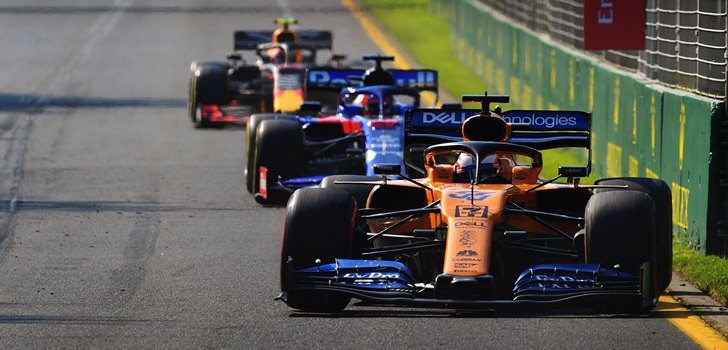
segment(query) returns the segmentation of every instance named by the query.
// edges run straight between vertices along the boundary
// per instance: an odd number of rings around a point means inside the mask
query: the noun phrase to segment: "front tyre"
[[[335,292],[298,289],[292,275],[293,271],[319,264],[333,263],[338,258],[350,258],[358,255],[352,245],[354,238],[354,225],[357,209],[355,199],[344,191],[330,188],[303,188],[294,192],[287,204],[280,263],[281,288],[287,295],[286,303],[292,308],[313,312],[337,312],[343,310],[352,298]]]
[[[210,121],[201,117],[200,105],[205,104],[223,105],[230,103],[230,98],[228,90],[228,82],[227,73],[230,66],[224,62],[192,62],[189,82],[188,101],[188,116],[196,128],[206,128],[210,126]]]
[[[648,293],[640,300],[626,298],[622,300],[609,300],[594,306],[599,310],[610,312],[620,312],[637,313],[645,311],[654,306],[659,295],[656,283],[654,234],[655,236],[655,216],[654,203],[648,194],[635,191],[609,191],[594,194],[587,204],[585,211],[585,255],[587,263],[597,263],[606,268],[613,268],[635,276],[642,276],[642,268],[645,263],[649,265],[648,284],[642,288]]]
[[[260,176],[260,168],[264,167],[268,170],[265,180],[268,188],[278,183],[279,178],[291,178],[300,177],[303,171],[304,161],[304,136],[302,126],[298,121],[282,119],[274,120],[265,120],[257,127],[253,174],[253,187],[254,193],[260,193],[262,180]],[[256,200],[268,203],[285,202],[285,199],[273,198],[265,199],[256,195]]]
[[[672,244],[672,197],[670,188],[663,180],[648,178],[611,178],[598,180],[595,184],[602,185],[627,185],[629,191],[637,191],[646,193],[653,199],[655,206],[655,240],[657,260],[657,266],[658,286],[660,291],[664,291],[671,282],[672,274],[672,261],[673,257]],[[597,192],[609,191],[611,189],[599,189]]]
[[[336,183],[337,181],[342,182],[367,181],[372,182],[381,181],[381,177],[361,175],[332,175],[324,178],[321,182],[320,187],[325,188],[336,188],[350,193],[356,201],[359,208],[366,208],[368,197],[371,191],[376,186],[372,184],[358,184]]]
[[[246,125],[246,141],[245,145],[246,159],[246,167],[244,170],[244,174],[246,181],[246,188],[249,193],[255,194],[254,184],[257,180],[258,174],[255,168],[254,160],[255,160],[257,128],[264,120],[274,119],[280,119],[295,120],[294,115],[284,114],[260,113],[262,114],[252,114]]]

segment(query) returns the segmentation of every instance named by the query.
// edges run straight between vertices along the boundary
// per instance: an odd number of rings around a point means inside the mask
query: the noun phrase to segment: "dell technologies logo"
[[[308,82],[316,84],[346,85],[350,84],[348,78],[351,76],[357,76],[361,75],[363,71],[337,71],[331,72],[323,70],[310,70],[308,73]]]
[[[434,85],[436,81],[435,73],[431,71],[409,70],[404,71],[393,71],[393,75],[396,81],[396,85],[401,86],[411,86],[415,87],[430,86]]]
[[[572,116],[561,116],[555,115],[543,116],[539,116],[535,114],[529,115],[508,115],[503,117],[506,122],[513,124],[527,124],[536,127],[550,129],[554,128],[575,127],[578,122],[576,117]]]
[[[506,122],[513,124],[527,124],[538,129],[559,129],[579,126],[579,120],[573,116],[565,116],[551,115],[543,116],[535,114],[529,115],[508,115],[503,117]],[[467,119],[473,115],[472,112],[422,112],[422,124],[461,124]]]
[[[428,124],[438,123],[441,124],[461,124],[469,117],[473,116],[472,112],[424,112],[422,116],[423,118],[423,123]]]

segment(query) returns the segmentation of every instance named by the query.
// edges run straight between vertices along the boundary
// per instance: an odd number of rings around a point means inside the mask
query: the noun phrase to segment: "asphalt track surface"
[[[278,294],[278,263],[283,209],[259,207],[243,189],[244,139],[242,129],[194,130],[185,115],[188,64],[195,59],[220,59],[231,49],[233,29],[270,29],[275,16],[297,16],[303,28],[334,29],[336,49],[354,57],[378,51],[339,0],[275,1],[156,1],[4,0],[0,5],[0,167],[0,328],[0,348],[361,348],[369,345],[390,348],[619,348],[696,348],[696,344],[667,321],[663,312],[634,317],[595,314],[589,309],[550,310],[543,312],[460,312],[437,310],[351,306],[342,315],[328,316],[298,313],[272,298]]]

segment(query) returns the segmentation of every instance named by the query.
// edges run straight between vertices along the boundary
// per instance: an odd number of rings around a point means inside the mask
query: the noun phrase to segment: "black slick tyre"
[[[672,261],[673,257],[672,244],[672,196],[670,188],[663,180],[648,178],[611,178],[599,180],[595,184],[604,185],[627,185],[629,190],[646,193],[653,199],[655,206],[655,217],[656,223],[655,240],[657,260],[657,266],[658,286],[660,291],[664,291],[671,282],[672,274]],[[597,192],[609,191],[611,189],[599,189]]]
[[[257,128],[263,120],[276,119],[283,119],[294,120],[295,117],[291,115],[285,114],[262,113],[260,114],[252,114],[246,125],[246,143],[245,141],[246,166],[244,170],[244,174],[246,181],[246,188],[249,193],[255,194],[253,185],[258,175],[254,169],[254,164],[256,145]]]
[[[351,297],[334,292],[305,289],[298,289],[292,271],[321,264],[333,263],[336,258],[349,258],[357,256],[352,245],[356,212],[356,205],[352,196],[342,190],[327,188],[303,188],[294,192],[287,204],[282,243],[280,272],[281,280],[281,290],[286,292],[286,302],[291,308],[312,312],[337,312],[343,310],[348,304]]]
[[[382,177],[361,175],[332,175],[324,178],[319,187],[326,188],[334,188],[346,191],[353,196],[356,201],[359,208],[365,208],[367,203],[367,199],[371,191],[375,185],[361,184],[354,184],[336,183],[336,181],[380,181]]]
[[[645,193],[634,191],[609,191],[595,194],[590,198],[585,210],[585,255],[587,263],[597,263],[606,268],[615,268],[619,270],[640,277],[643,264],[648,263],[650,267],[655,267],[655,248],[654,244],[655,226],[655,214],[653,200]],[[635,298],[626,298],[622,300],[609,300],[598,303],[594,307],[601,311],[637,313],[645,311],[653,306],[659,293],[656,287],[656,275],[653,268],[649,274],[648,295],[643,298],[649,300],[649,305],[644,305],[643,301]]]
[[[229,65],[224,62],[193,62],[191,66],[191,72],[189,84],[188,115],[194,126],[198,128],[210,127],[210,122],[202,118],[200,114],[200,105],[205,104],[224,105],[230,103],[230,95],[228,89],[228,75]]]
[[[259,167],[266,167],[267,171],[266,182],[268,188],[277,183],[279,177],[286,178],[292,178],[301,176],[304,162],[303,153],[304,136],[301,124],[295,120],[279,119],[265,120],[257,127],[253,174],[253,187],[254,193],[259,193],[261,183]],[[256,201],[260,197],[256,196]]]
[[[195,128],[206,128],[210,126],[210,122],[201,117],[200,103],[197,98],[197,78],[193,72],[190,77],[189,97],[187,106],[188,110],[188,116],[190,120]]]

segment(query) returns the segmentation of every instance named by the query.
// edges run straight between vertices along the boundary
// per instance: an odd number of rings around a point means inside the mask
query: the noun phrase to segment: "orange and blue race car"
[[[491,102],[507,102],[509,97],[484,95],[466,95],[462,100],[482,102],[482,109],[415,109],[408,112],[405,123],[408,150],[413,154],[407,166],[411,173],[425,172],[420,179],[401,174],[400,165],[381,164],[376,167],[378,175],[358,181],[336,175],[323,181],[321,187],[298,189],[289,200],[285,216],[280,266],[281,295],[277,298],[292,308],[312,312],[339,312],[354,298],[366,304],[463,309],[490,309],[562,305],[574,303],[591,306],[602,312],[637,313],[653,308],[671,278],[671,191],[664,181],[648,178],[608,178],[584,185],[580,180],[591,172],[590,114],[578,111],[512,110],[501,113],[499,106],[490,111]],[[546,179],[539,177],[543,166],[542,149],[569,148],[583,152],[585,166],[559,166],[557,177]]]
[[[234,36],[234,51],[227,55],[228,61],[192,62],[189,84],[188,115],[194,126],[200,128],[228,124],[244,125],[252,113],[281,112],[288,112],[297,110],[304,99],[304,84],[303,79],[306,68],[321,66],[341,65],[345,57],[340,54],[331,54],[326,62],[317,62],[317,52],[324,50],[331,53],[333,41],[333,33],[325,30],[309,30],[295,31],[290,26],[298,23],[295,19],[279,18],[274,22],[281,27],[274,31],[235,31]],[[248,64],[243,58],[244,51],[253,51],[255,55],[255,64]]]

